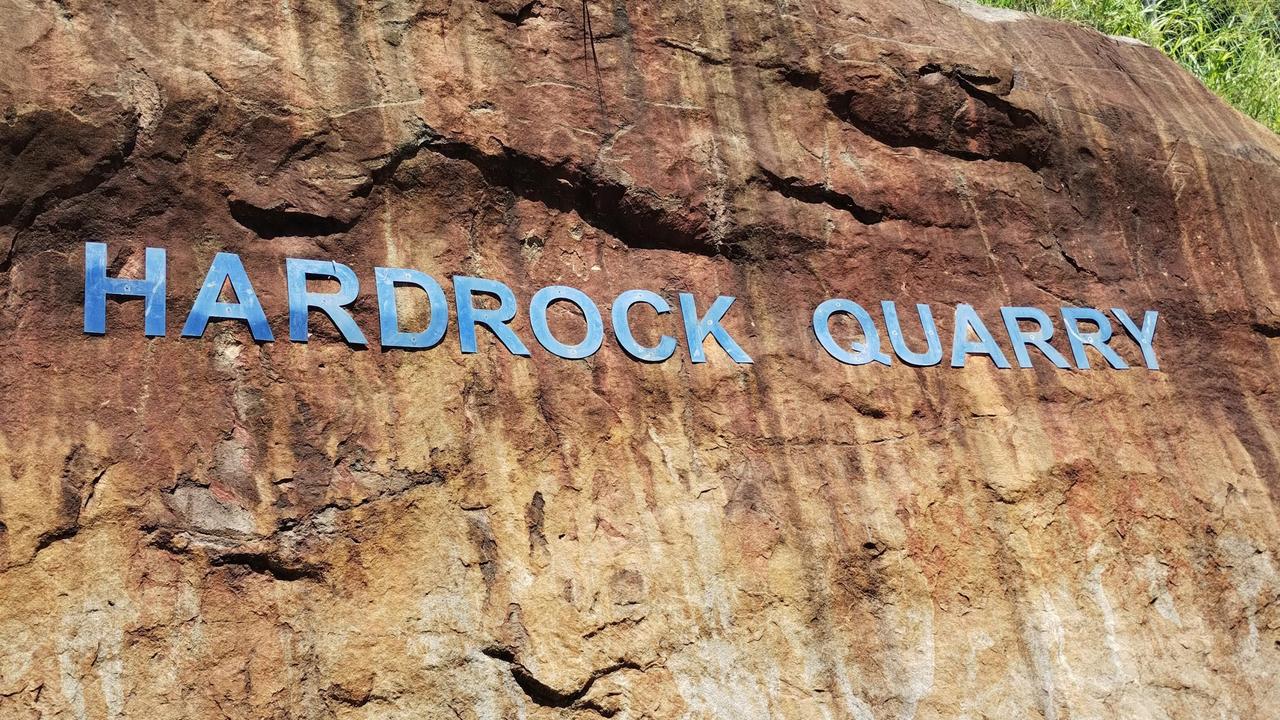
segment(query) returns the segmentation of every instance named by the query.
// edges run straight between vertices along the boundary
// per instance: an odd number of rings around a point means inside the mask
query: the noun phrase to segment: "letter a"
[[[967,304],[961,304],[956,307],[951,365],[952,367],[961,368],[965,366],[966,356],[972,354],[988,355],[999,369],[1009,369],[1010,365],[1003,353],[973,307]],[[968,339],[970,330],[977,338],[976,342]]]
[[[220,252],[215,257],[184,325],[182,335],[186,337],[202,337],[210,319],[238,319],[247,322],[256,342],[271,342],[273,338],[266,316],[238,255],[232,253]],[[217,301],[225,282],[229,283],[236,297],[236,303],[225,303]]]

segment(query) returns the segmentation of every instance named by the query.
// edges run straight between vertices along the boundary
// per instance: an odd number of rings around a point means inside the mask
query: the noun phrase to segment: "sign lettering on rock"
[[[1031,368],[1036,361],[1063,369],[1130,368],[1116,348],[1120,342],[1133,343],[1148,370],[1160,369],[1154,345],[1159,312],[1147,309],[1138,319],[1117,307],[1106,313],[1095,308],[1061,307],[1054,314],[1036,307],[1000,307],[998,320],[990,325],[968,303],[954,306],[950,344],[944,344],[930,304],[901,307],[892,299],[879,302],[880,319],[852,299],[836,298],[822,301],[813,312],[811,330],[821,347],[834,359],[849,366],[904,364],[921,368],[947,363],[961,369],[975,357],[985,358],[999,368]],[[680,343],[671,333],[640,339],[632,329],[633,318],[645,313],[661,317],[677,314],[690,361],[707,362],[706,340],[710,338],[733,363],[752,364],[750,355],[733,337],[724,324],[736,298],[720,295],[707,304],[686,291],[677,294],[677,309],[661,294],[641,288],[620,292],[607,307],[613,340],[630,358],[659,364],[675,356]],[[373,272],[379,319],[380,347],[426,350],[442,343],[448,329],[450,295],[436,278],[415,269],[374,267]],[[289,341],[307,343],[312,312],[325,314],[348,344],[366,347],[368,340],[348,309],[358,297],[360,282],[354,269],[331,260],[285,259]],[[142,298],[144,334],[150,337],[166,336],[167,266],[163,248],[146,248],[144,278],[109,277],[105,243],[85,243],[84,333],[107,334],[107,298]],[[554,284],[536,291],[526,308],[534,342],[553,355],[570,360],[585,359],[600,350],[606,339],[605,319],[598,304],[582,290]],[[217,253],[183,323],[182,337],[202,338],[211,320],[243,321],[256,342],[275,341],[264,310],[238,254]],[[483,328],[513,355],[530,357],[530,348],[511,325],[523,307],[510,286],[493,279],[453,275],[451,292],[460,350],[466,354],[479,352],[478,329]],[[395,289],[412,288],[424,293],[430,309],[426,328],[402,328]],[[548,325],[548,309],[557,302],[574,306],[584,325],[580,340],[558,337]],[[849,320],[857,329],[852,338],[841,341],[833,330],[837,317]],[[336,292],[313,292],[307,283],[317,278],[337,282]],[[1060,325],[1069,356],[1050,345]],[[224,286],[231,287],[235,302],[219,300]]]

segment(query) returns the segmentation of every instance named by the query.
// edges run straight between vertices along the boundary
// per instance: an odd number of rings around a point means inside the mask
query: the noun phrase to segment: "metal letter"
[[[719,323],[736,299],[730,296],[718,296],[703,318],[698,319],[694,296],[689,293],[679,293],[679,300],[691,362],[703,364],[706,360],[703,344],[708,335],[713,337],[734,362],[741,364],[751,364],[752,360],[730,336]]]
[[[433,277],[416,270],[408,269],[375,267],[374,271],[379,311],[380,329],[380,342],[383,347],[422,349],[434,347],[443,339],[448,325],[447,299],[441,286]],[[413,333],[400,331],[395,288],[399,285],[408,285],[416,287],[426,292],[430,307],[430,319],[426,329]]]
[[[1154,347],[1154,339],[1158,317],[1158,312],[1154,310],[1149,310],[1145,312],[1142,329],[1138,329],[1126,312],[1114,307],[1112,311],[1131,338],[1137,342],[1140,348],[1147,368],[1151,370],[1160,370]]]
[[[1090,365],[1084,350],[1085,346],[1092,346],[1101,353],[1103,357],[1114,369],[1128,369],[1129,365],[1106,344],[1112,335],[1112,328],[1104,313],[1092,308],[1062,307],[1061,312],[1074,359],[1078,368],[1084,370],[1090,369]],[[1099,331],[1091,333],[1081,333],[1078,323],[1083,320],[1097,325]]]
[[[107,295],[144,298],[144,330],[146,337],[165,336],[166,292],[166,254],[164,249],[147,247],[145,251],[145,279],[110,278],[106,274],[107,245],[97,242],[85,242],[85,278],[83,331],[88,334],[106,334],[106,299]]]
[[[880,350],[881,343],[877,327],[867,311],[856,303],[846,299],[831,299],[820,304],[814,312],[813,321],[813,329],[820,343],[832,357],[845,364],[859,366],[877,362],[886,366],[891,366],[891,358]],[[830,317],[838,313],[849,314],[856,319],[866,342],[852,342],[849,349],[845,349],[836,342],[830,331]]]
[[[529,350],[507,325],[516,315],[517,302],[509,287],[497,281],[465,276],[453,276],[460,344],[462,353],[477,353],[476,324],[485,325],[512,354],[526,357],[530,355]],[[473,304],[473,296],[476,292],[491,295],[499,298],[499,307],[495,309],[476,309]]]
[[[358,294],[359,282],[354,272],[347,266],[336,262],[286,258],[286,269],[289,309],[290,340],[296,342],[307,342],[309,337],[308,322],[310,309],[315,308],[325,313],[338,329],[346,342],[356,345],[366,345],[367,341],[349,313],[342,308],[354,302]],[[335,293],[312,293],[307,290],[307,280],[312,277],[323,277],[335,279],[339,282],[339,290]]]
[[[650,291],[637,289],[623,292],[613,302],[611,310],[611,322],[619,344],[627,354],[640,361],[652,363],[660,363],[670,358],[676,350],[677,344],[676,338],[663,334],[655,347],[646,347],[639,344],[634,337],[629,325],[629,309],[636,304],[646,304],[655,309],[658,314],[670,313],[671,307],[664,298]]]
[[[927,352],[919,353],[911,351],[906,344],[894,301],[882,301],[881,305],[886,324],[886,330],[892,347],[899,358],[908,365],[923,367],[938,365],[941,361],[943,354],[941,343],[930,307],[924,303],[916,305],[927,344]]]
[[[955,321],[951,362],[952,367],[961,368],[965,366],[966,356],[970,354],[981,354],[990,356],[997,368],[1008,369],[1010,365],[992,336],[972,306],[960,303],[955,309]],[[968,336],[971,329],[976,336],[978,341],[971,341]]]
[[[246,320],[255,342],[271,342],[273,338],[266,316],[238,255],[219,251],[215,257],[184,325],[182,335],[186,337],[198,337],[203,336],[210,318]],[[229,282],[237,300],[234,304],[217,301],[225,282]]]
[[[599,350],[604,338],[602,319],[599,310],[591,299],[583,292],[574,288],[565,286],[548,286],[538,291],[531,300],[530,313],[530,320],[534,335],[542,346],[557,356],[568,359],[582,359],[590,356]],[[570,346],[560,342],[553,336],[547,322],[548,307],[555,301],[564,301],[575,305],[583,315],[587,326],[587,331],[584,338],[579,344]]]
[[[1029,368],[1033,367],[1027,348],[1028,344],[1035,347],[1043,354],[1058,368],[1067,369],[1071,367],[1066,360],[1049,342],[1053,335],[1052,319],[1044,311],[1030,307],[1001,307],[1001,314],[1016,358],[1020,368]],[[1035,322],[1039,326],[1036,331],[1031,333],[1021,330],[1021,321]]]

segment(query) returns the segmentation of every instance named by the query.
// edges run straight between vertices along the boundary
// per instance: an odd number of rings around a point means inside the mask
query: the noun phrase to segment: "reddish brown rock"
[[[0,33],[0,718],[1279,718],[1278,462],[1280,139],[1226,106],[1152,48],[1028,16],[933,0],[651,3],[427,2],[135,3],[14,0]],[[610,342],[589,361],[512,357],[486,337],[478,355],[460,354],[455,329],[430,352],[354,350],[316,318],[312,343],[287,343],[284,257],[334,258],[361,273],[356,319],[376,338],[375,264],[501,279],[524,301],[543,284],[573,284],[602,302],[629,288],[739,297],[727,325],[756,363],[635,363]],[[1018,370],[840,366],[807,330],[815,304],[833,297],[974,305],[989,318],[1003,304],[1161,310],[1160,372]],[[83,242],[108,242],[112,273],[141,276],[144,246],[169,249],[169,335],[145,339],[139,303],[112,304],[106,337],[81,334]],[[243,257],[279,342],[255,345],[241,323],[216,323],[202,340],[179,339],[180,324],[214,253]],[[667,318],[641,331],[675,333]]]

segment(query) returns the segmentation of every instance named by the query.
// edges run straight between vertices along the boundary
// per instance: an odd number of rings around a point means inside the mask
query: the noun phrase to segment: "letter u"
[[[928,348],[924,353],[918,353],[909,349],[905,341],[895,303],[891,301],[882,301],[881,305],[890,342],[894,351],[903,362],[909,365],[923,367],[934,366],[941,362],[943,354],[940,338],[929,305],[917,303],[916,307]]]

